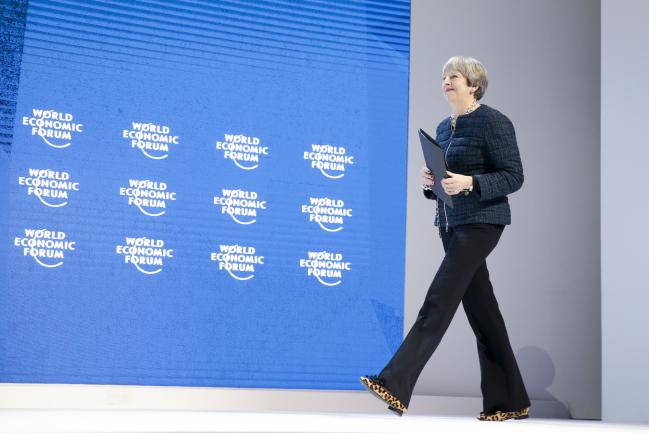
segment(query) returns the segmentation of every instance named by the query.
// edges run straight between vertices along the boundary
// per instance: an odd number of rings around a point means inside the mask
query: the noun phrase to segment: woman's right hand
[[[433,185],[435,184],[435,178],[431,171],[426,167],[423,167],[420,172],[422,180],[422,184]]]

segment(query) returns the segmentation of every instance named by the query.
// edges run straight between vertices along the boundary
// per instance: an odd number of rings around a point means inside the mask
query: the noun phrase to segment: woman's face
[[[462,102],[472,100],[474,96],[470,93],[477,91],[477,86],[468,87],[468,86],[466,77],[456,71],[450,70],[442,78],[442,90],[448,101],[450,103]]]

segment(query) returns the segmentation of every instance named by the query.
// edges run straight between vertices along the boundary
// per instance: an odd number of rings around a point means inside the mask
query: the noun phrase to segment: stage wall
[[[166,385],[333,389],[360,389],[358,376],[381,367],[402,340],[409,45],[409,2],[165,1],[31,1],[26,10],[22,59],[11,59],[19,72],[3,83],[14,96],[11,137],[4,147],[3,239],[0,248],[0,382]],[[19,40],[22,2],[9,2],[4,12],[14,12],[11,30]]]

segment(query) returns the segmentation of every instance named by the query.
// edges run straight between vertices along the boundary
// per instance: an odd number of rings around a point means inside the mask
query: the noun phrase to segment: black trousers
[[[525,388],[493,290],[485,259],[497,244],[504,229],[504,225],[486,224],[465,224],[447,228],[440,227],[445,256],[431,284],[415,322],[393,357],[379,374],[385,385],[404,405],[408,407],[415,384],[421,372],[439,344],[461,301],[476,338],[481,372],[481,388],[483,396],[483,411],[514,411],[530,406],[530,401]]]

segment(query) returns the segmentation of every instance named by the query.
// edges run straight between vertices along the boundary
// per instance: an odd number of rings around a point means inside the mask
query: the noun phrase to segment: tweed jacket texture
[[[450,116],[443,120],[436,129],[436,139],[444,151],[448,171],[474,177],[479,187],[479,191],[474,191],[466,195],[462,192],[452,197],[454,208],[449,207],[431,191],[424,190],[424,196],[437,201],[437,209],[434,225],[444,227],[473,223],[511,224],[511,211],[507,196],[521,188],[524,180],[523,169],[513,124],[506,116],[488,105],[482,104],[471,113],[458,116],[455,128],[452,132]]]

